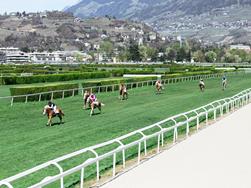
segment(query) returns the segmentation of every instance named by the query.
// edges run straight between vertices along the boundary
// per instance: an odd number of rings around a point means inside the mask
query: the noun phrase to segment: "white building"
[[[250,52],[251,50],[250,46],[241,44],[236,44],[238,45],[231,45],[230,48],[231,50],[234,49],[244,50]]]
[[[30,63],[31,61],[29,54],[24,53],[20,52],[21,53],[12,53],[6,54],[6,58],[5,56],[6,60],[5,59],[6,63]]]
[[[54,63],[58,62],[62,62],[65,61],[65,57],[64,52],[50,52],[52,53],[46,52],[32,52],[34,53],[30,53],[31,60],[34,62],[53,62],[51,63],[56,62]]]

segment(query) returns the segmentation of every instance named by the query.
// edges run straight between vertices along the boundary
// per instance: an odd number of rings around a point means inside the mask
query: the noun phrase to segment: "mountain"
[[[140,19],[140,20],[149,18],[157,16],[165,12],[176,12],[180,11],[186,13],[184,14],[189,14],[194,15],[203,13],[209,11],[213,9],[227,7],[233,5],[238,5],[236,4],[244,5],[251,4],[251,0],[190,0],[130,0],[83,0],[71,7],[66,10],[67,11],[74,13],[75,16],[84,17],[106,16],[104,15],[114,16],[120,18],[127,18]]]
[[[109,17],[82,19],[77,18],[68,13],[57,11],[50,11],[52,12],[40,13],[31,13],[27,14],[19,13],[15,15],[0,15],[0,47],[17,47],[27,51],[34,51],[77,50],[90,51],[98,45],[105,41],[109,41],[113,43],[115,47],[124,47],[130,44],[130,40],[149,42],[148,38],[153,35],[160,39],[159,35],[150,27],[145,24],[132,21],[119,20]],[[161,42],[157,41],[152,44],[158,44]]]
[[[251,0],[83,0],[65,11],[73,13],[76,16],[83,18],[92,17],[98,17],[107,15],[122,19],[129,19],[146,22],[162,33],[168,35],[180,35],[186,37],[193,37],[206,40],[219,42],[226,41],[225,38],[234,31],[239,30],[243,26],[245,30],[248,28],[251,23],[251,16],[249,12],[251,12]],[[210,31],[210,35],[216,33],[216,37],[212,36],[212,38],[208,37],[208,33],[205,31]],[[235,35],[233,37],[232,43],[234,41]],[[251,38],[249,42],[251,43]]]

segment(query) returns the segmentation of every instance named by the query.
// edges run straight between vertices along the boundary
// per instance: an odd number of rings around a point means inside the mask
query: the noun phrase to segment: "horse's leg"
[[[47,126],[51,126],[52,122],[52,116],[49,116],[48,119]]]
[[[95,105],[91,104],[91,109],[90,116],[92,116],[94,112],[94,106]]]

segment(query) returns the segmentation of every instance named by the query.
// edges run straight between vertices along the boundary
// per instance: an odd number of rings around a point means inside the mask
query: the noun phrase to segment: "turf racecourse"
[[[156,95],[153,87],[146,87],[129,90],[129,101],[118,101],[118,92],[110,93],[102,93],[97,96],[106,105],[103,109],[102,114],[98,114],[92,117],[89,116],[89,111],[82,110],[82,98],[78,96],[55,101],[64,111],[66,115],[64,121],[64,125],[56,125],[52,127],[45,127],[47,121],[46,117],[42,116],[42,109],[46,102],[26,103],[15,103],[13,107],[8,106],[6,101],[0,101],[0,179],[6,178],[33,167],[44,162],[83,148],[112,139],[156,122],[171,116],[200,106],[221,98],[231,96],[243,90],[251,87],[251,74],[243,75],[228,77],[228,87],[226,91],[221,91],[221,78],[205,80],[206,86],[204,94],[198,90],[198,81],[179,83],[165,86],[164,92],[160,95]]]

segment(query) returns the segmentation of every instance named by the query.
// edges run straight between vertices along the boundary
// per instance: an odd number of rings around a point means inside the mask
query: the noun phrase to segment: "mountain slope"
[[[71,12],[76,16],[84,18],[89,17],[98,17],[107,15],[116,17],[122,19],[129,19],[143,21],[147,23],[157,30],[167,35],[175,36],[180,35],[184,37],[191,37],[210,42],[219,42],[226,41],[229,43],[239,42],[241,40],[235,40],[235,35],[232,36],[233,31],[237,32],[241,29],[245,29],[247,33],[251,33],[251,0],[125,0],[82,0],[82,1],[66,10],[66,11]],[[246,42],[251,43],[251,38],[247,38]],[[230,36],[231,40],[225,40]]]
[[[142,20],[150,17],[157,16],[164,12],[169,12],[181,11],[186,14],[190,14],[194,15],[209,11],[216,8],[228,7],[229,6],[238,4],[238,0],[153,0],[155,1],[149,0],[89,0],[82,0],[77,4],[67,9],[66,11],[74,13],[74,15],[81,17],[100,16],[110,15],[111,16],[115,16],[119,18],[130,18]],[[239,0],[240,5],[251,4],[251,0]]]

